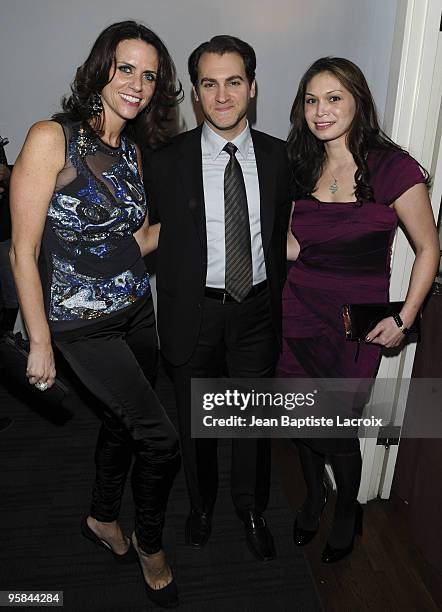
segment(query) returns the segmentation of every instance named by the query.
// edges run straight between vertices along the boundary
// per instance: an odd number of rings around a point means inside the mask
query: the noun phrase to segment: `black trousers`
[[[153,306],[151,298],[148,303],[123,317],[119,315],[104,328],[88,332],[86,328],[83,335],[69,340],[56,340],[56,345],[81,381],[100,402],[98,408],[101,413],[102,421],[95,452],[96,478],[92,495],[91,516],[100,521],[109,522],[116,520],[119,514],[124,485],[134,456],[131,478],[135,510],[135,531],[141,549],[150,554],[160,550],[162,529],[168,497],[175,476],[180,466],[177,434],[149,382],[155,373],[157,360],[157,341]]]
[[[197,345],[189,362],[182,366],[172,368],[178,412],[182,455],[188,490],[192,507],[200,511],[212,511],[216,499],[218,484],[217,439],[191,439],[191,423],[190,386],[192,377],[216,377],[226,374],[231,377],[244,378],[272,377],[279,350],[271,321],[268,289],[242,303],[229,302],[225,303],[212,298],[205,298],[203,305],[202,322]],[[233,502],[237,510],[264,511],[268,503],[270,479],[270,439],[232,439],[231,490]]]

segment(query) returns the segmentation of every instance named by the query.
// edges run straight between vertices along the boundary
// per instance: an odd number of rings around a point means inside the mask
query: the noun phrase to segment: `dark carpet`
[[[13,417],[13,425],[0,433],[1,490],[0,495],[0,590],[64,590],[64,609],[71,612],[136,612],[154,608],[146,601],[140,572],[137,566],[120,566],[104,551],[82,537],[79,532],[80,519],[87,514],[93,475],[93,453],[98,425],[96,415],[76,396],[69,397],[65,409],[49,410],[11,392],[4,374],[0,370],[0,415]],[[180,610],[194,612],[321,611],[322,607],[308,566],[301,551],[294,546],[291,538],[292,514],[274,476],[267,518],[275,539],[278,555],[276,560],[266,563],[256,561],[246,547],[242,526],[234,513],[229,491],[229,441],[220,441],[220,485],[211,539],[202,551],[185,548],[183,527],[188,508],[183,471],[178,476],[171,495],[164,535],[164,544],[180,589]],[[158,381],[157,390],[166,408],[173,415],[174,405],[172,387],[163,374]],[[127,487],[121,518],[126,533],[130,534],[132,523],[130,487]]]

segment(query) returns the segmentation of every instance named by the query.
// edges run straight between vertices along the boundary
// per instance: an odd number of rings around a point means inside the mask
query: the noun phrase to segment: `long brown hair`
[[[125,21],[113,24],[105,29],[97,38],[87,59],[77,70],[75,78],[71,86],[71,95],[63,98],[62,103],[63,112],[53,116],[60,119],[66,117],[72,120],[88,120],[91,115],[91,101],[94,95],[100,92],[110,80],[109,75],[115,67],[115,55],[118,44],[124,40],[136,39],[141,40],[154,47],[158,54],[158,68],[155,91],[148,107],[141,112],[134,120],[126,122],[125,132],[143,149],[150,147],[154,148],[167,141],[169,135],[167,123],[171,111],[183,97],[181,84],[176,82],[176,73],[173,61],[165,45],[154,32],[145,26],[134,21]],[[98,133],[102,133],[105,119],[103,113],[101,119],[93,122],[92,127]]]
[[[347,146],[353,157],[357,167],[355,174],[355,198],[360,202],[373,200],[374,194],[371,186],[367,158],[368,152],[375,149],[384,150],[404,151],[391,140],[380,128],[374,101],[366,80],[361,70],[348,59],[336,57],[325,57],[319,59],[312,64],[302,77],[298,89],[290,114],[291,128],[287,142],[288,152],[293,171],[293,198],[310,196],[314,191],[322,172],[326,156],[324,143],[315,137],[310,130],[305,119],[305,97],[307,86],[313,77],[324,72],[332,73],[352,95],[355,101],[355,114],[347,135]],[[428,184],[429,180],[428,173],[424,170]]]

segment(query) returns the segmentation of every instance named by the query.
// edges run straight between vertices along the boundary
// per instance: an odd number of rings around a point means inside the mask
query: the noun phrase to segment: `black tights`
[[[328,541],[331,546],[339,548],[346,547],[350,542],[353,534],[357,497],[360,484],[362,461],[360,451],[354,453],[341,455],[331,454],[329,457],[337,487],[337,497],[332,528]],[[325,464],[325,455],[315,452],[305,443],[298,441],[299,456],[307,489],[307,497],[298,516],[300,527],[313,530],[317,528],[324,501],[324,487],[323,480]]]
[[[307,490],[307,496],[298,517],[299,524],[302,529],[313,530],[317,528],[325,497],[325,489],[323,484],[325,464],[325,455],[314,452],[306,443],[298,442],[298,448],[300,461]]]

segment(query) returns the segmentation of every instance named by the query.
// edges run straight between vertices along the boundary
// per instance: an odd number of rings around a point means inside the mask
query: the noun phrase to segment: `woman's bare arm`
[[[399,314],[405,327],[410,327],[414,320],[434,280],[439,265],[440,253],[439,241],[427,189],[424,184],[416,184],[396,200],[393,205],[413,244],[416,255],[412,270],[407,294],[403,308]],[[390,348],[399,345],[404,336],[391,316],[379,323],[368,335],[371,342]]]
[[[149,225],[149,218],[147,214],[143,224],[134,234],[134,237],[138,244],[143,257],[148,254],[157,249],[161,224],[157,223],[153,225]],[[137,151],[138,167],[141,178],[143,178],[141,154],[137,146]]]
[[[289,221],[287,233],[287,259],[290,261],[294,261],[298,258],[300,250],[300,246],[298,240],[294,236],[292,232],[291,226],[293,213],[294,212],[295,202],[293,202],[290,216],[289,217]]]
[[[55,377],[55,369],[49,329],[44,308],[42,287],[37,265],[42,236],[50,200],[54,190],[57,176],[65,162],[65,142],[61,125],[51,121],[43,121],[32,126],[16,163],[11,177],[10,200],[12,223],[12,238],[10,254],[11,263],[22,313],[30,341],[27,375],[30,383],[43,382],[51,386]]]
[[[157,249],[158,245],[161,224],[157,223],[153,225],[149,225],[148,215],[147,215],[142,227],[134,234],[134,238],[137,240],[141,253],[143,257],[148,254]]]

